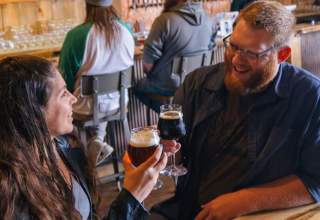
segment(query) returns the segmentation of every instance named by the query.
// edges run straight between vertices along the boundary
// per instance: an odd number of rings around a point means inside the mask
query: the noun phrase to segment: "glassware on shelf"
[[[13,27],[6,27],[3,33],[0,32],[0,54],[4,54],[14,52],[25,52],[31,50],[43,49],[47,49],[61,47],[63,43],[65,37],[68,31],[69,31],[76,25],[73,19],[67,19],[65,20],[41,21],[36,22],[32,25],[25,25]]]

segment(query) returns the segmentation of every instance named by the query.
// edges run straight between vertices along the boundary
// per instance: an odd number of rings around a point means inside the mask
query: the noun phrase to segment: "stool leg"
[[[124,117],[126,118],[122,121],[123,125],[124,133],[126,142],[129,140],[130,136],[130,131],[127,117]]]
[[[84,148],[86,155],[88,151],[87,146],[87,136],[86,131],[84,127],[77,127],[77,131],[79,136],[79,138],[82,143],[84,147]]]
[[[146,114],[147,122],[147,126],[150,126],[151,124],[151,109],[148,107],[146,107]]]
[[[121,186],[119,174],[120,173],[119,170],[118,162],[117,149],[114,149],[111,156],[112,156],[112,160],[114,172],[115,176],[116,174],[116,179],[118,190],[120,191],[122,187]],[[108,135],[110,135],[110,144],[114,147],[116,146],[115,139],[113,132],[115,130],[115,126],[114,121],[108,123],[108,129],[109,127]]]

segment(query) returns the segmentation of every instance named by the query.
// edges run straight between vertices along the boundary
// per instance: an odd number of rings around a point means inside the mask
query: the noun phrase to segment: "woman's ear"
[[[291,54],[291,48],[287,46],[285,47],[283,47],[278,50],[278,61],[279,63],[283,62],[287,60]]]

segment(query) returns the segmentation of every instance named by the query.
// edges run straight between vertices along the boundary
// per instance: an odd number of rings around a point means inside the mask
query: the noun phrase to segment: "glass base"
[[[172,167],[171,172],[171,176],[181,176],[186,175],[188,171],[183,165],[178,165],[180,166],[176,166]]]
[[[188,170],[182,165],[174,166],[175,165],[170,165],[160,172],[161,175],[168,176],[182,176],[187,174]]]
[[[164,184],[163,181],[162,181],[159,179],[157,179],[157,181],[153,188],[153,190],[158,190],[162,188]]]
[[[166,168],[160,171],[160,174],[164,176],[171,176],[171,166],[167,166]]]

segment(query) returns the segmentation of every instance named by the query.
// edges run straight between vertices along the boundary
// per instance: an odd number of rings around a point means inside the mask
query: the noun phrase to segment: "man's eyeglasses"
[[[273,46],[267,49],[266,50],[259,53],[253,52],[249,50],[245,49],[243,49],[234,44],[230,42],[230,39],[231,35],[228,35],[223,39],[224,47],[234,53],[235,53],[238,51],[239,51],[241,56],[247,59],[252,61],[256,61],[260,59],[260,58],[265,56],[269,52],[275,49],[277,47]]]

